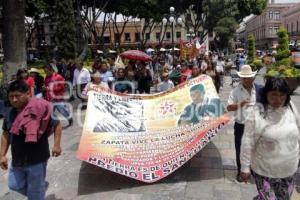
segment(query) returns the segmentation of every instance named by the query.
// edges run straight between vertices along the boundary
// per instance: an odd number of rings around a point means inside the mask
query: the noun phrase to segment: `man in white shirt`
[[[241,79],[241,83],[235,88],[231,92],[228,101],[227,111],[234,111],[235,119],[234,129],[235,145],[236,155],[237,169],[238,167],[237,179],[238,183],[243,181],[240,175],[241,170],[240,155],[241,143],[244,131],[244,124],[246,116],[245,115],[246,113],[244,108],[248,105],[256,103],[256,91],[254,83],[253,84],[256,73],[256,71],[253,73],[251,67],[248,65],[242,65],[240,72],[237,72]]]
[[[158,92],[162,92],[172,89],[170,88],[174,88],[174,83],[170,80],[169,79],[169,74],[167,72],[163,72],[165,73],[162,73],[161,80],[163,80],[159,83],[157,88]]]
[[[89,71],[85,68],[83,68],[83,62],[81,61],[77,61],[76,64],[76,69],[74,70],[73,85],[76,89],[76,93],[78,98],[83,102],[85,101],[84,97],[82,96],[82,92],[87,84],[91,81],[91,77]],[[85,109],[86,107],[85,105],[81,108]]]
[[[101,65],[101,71],[100,71],[102,83],[103,82],[110,84],[108,83],[111,82],[114,80],[112,72],[109,70],[106,62],[102,62]]]

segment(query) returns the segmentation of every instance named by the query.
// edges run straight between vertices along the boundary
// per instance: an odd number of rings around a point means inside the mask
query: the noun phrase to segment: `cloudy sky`
[[[275,0],[276,3],[300,3],[300,0]]]

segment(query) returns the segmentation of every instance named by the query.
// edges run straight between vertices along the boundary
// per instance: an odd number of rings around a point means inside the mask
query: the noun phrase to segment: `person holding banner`
[[[217,72],[216,67],[216,62],[212,62],[210,60],[207,64],[207,66],[206,70],[203,71],[203,74],[205,74],[211,77],[214,83],[217,93],[219,93],[220,85],[221,85],[220,80],[220,74]]]
[[[178,83],[183,83],[187,80],[188,80],[192,73],[192,72],[189,68],[188,63],[186,61],[182,61],[184,62],[181,62],[181,73],[180,82]]]
[[[184,108],[184,110],[179,119],[178,124],[180,126],[186,125],[189,124],[196,124],[200,122],[203,118],[208,117],[216,117],[220,116],[224,114],[225,110],[220,101],[220,99],[216,98],[208,99],[204,100],[205,94],[204,84],[199,84],[194,86],[190,89],[190,96],[192,100],[192,103]]]
[[[242,140],[241,153],[241,176],[244,182],[248,182],[250,178],[251,172],[254,177],[258,193],[254,199],[261,200],[271,199],[286,200],[291,199],[295,184],[295,175],[300,163],[300,117],[296,107],[292,102],[290,97],[289,88],[286,82],[283,78],[275,77],[267,79],[266,84],[262,91],[261,101],[264,109],[254,109],[249,115],[245,123],[245,134]]]
[[[192,73],[188,80],[190,80],[197,77],[201,74],[201,72],[198,66],[199,65],[193,65],[192,69]]]
[[[163,72],[161,76],[161,81],[158,85],[157,88],[158,92],[162,92],[167,91],[173,88],[174,88],[174,84],[169,78],[169,73],[167,72]]]
[[[90,88],[97,86],[107,89],[109,89],[109,87],[107,83],[106,82],[102,82],[101,75],[99,71],[94,71],[91,76],[92,76],[92,82],[89,82],[85,87],[83,90],[82,95],[83,97],[88,98],[88,91],[92,89]]]

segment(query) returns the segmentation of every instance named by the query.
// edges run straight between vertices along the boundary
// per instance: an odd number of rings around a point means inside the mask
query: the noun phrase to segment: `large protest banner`
[[[221,128],[229,122],[230,118],[224,111],[224,108],[219,99],[210,76],[203,75],[194,79],[167,92],[151,95],[131,95],[117,94],[111,91],[99,88],[94,88],[89,94],[88,106],[82,135],[77,155],[79,159],[120,174],[145,182],[155,182],[169,175],[189,160],[203,148],[217,133]]]

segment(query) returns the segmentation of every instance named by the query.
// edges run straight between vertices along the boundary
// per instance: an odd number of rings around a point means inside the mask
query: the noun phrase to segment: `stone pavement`
[[[102,169],[78,160],[76,157],[76,153],[82,129],[75,122],[73,127],[64,130],[62,139],[63,155],[57,158],[52,158],[49,160],[47,180],[50,183],[47,192],[46,199],[51,200],[82,200],[86,199],[91,200],[97,199],[110,200],[168,200],[166,199],[182,200],[251,200],[256,194],[255,184],[243,184],[235,182],[236,171],[233,129],[233,123],[230,124],[214,138],[212,142],[210,143],[188,163],[166,178],[154,184],[145,184],[123,176]],[[7,172],[0,170],[0,200],[17,200],[25,198],[17,194],[9,191],[7,187]],[[225,78],[226,85],[221,92],[220,96],[225,105],[231,88],[230,84],[230,77]],[[293,97],[294,101],[299,109],[300,103],[300,89],[298,89]],[[300,193],[294,192],[293,200],[300,200]],[[258,82],[263,80],[258,76]],[[296,183],[300,186],[300,180]]]

